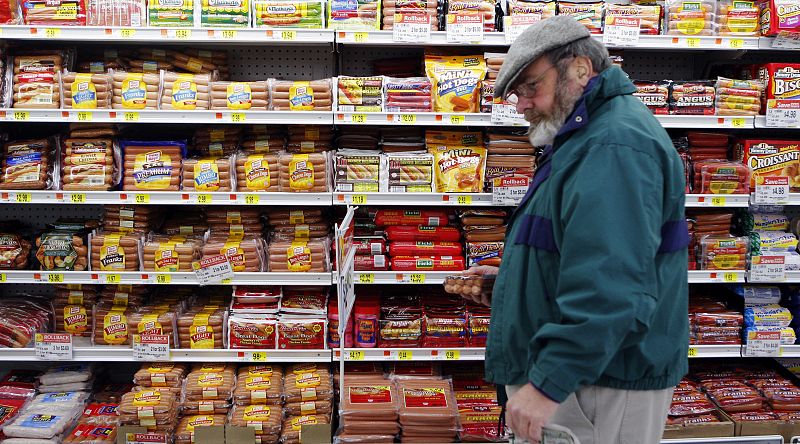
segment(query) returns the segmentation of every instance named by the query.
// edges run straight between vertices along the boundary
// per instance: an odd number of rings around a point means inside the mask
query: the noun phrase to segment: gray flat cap
[[[524,69],[531,63],[548,51],[591,36],[589,30],[570,16],[555,16],[533,24],[520,34],[511,46],[496,80],[494,91],[495,97],[502,97]]]

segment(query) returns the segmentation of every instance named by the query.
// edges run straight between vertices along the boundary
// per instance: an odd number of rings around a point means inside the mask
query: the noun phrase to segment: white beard
[[[567,120],[572,112],[578,100],[583,93],[583,90],[578,84],[571,80],[564,80],[557,86],[555,99],[556,105],[551,115],[537,116],[530,115],[526,112],[526,119],[532,124],[528,133],[530,143],[535,147],[540,147],[553,143],[556,136]]]
[[[550,119],[542,119],[536,126],[532,126],[528,134],[531,145],[535,147],[539,147],[552,144],[558,132],[563,125],[564,121],[557,122]]]

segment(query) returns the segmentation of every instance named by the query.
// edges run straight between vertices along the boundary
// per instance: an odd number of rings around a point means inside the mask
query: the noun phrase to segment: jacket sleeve
[[[562,191],[562,203],[560,211],[560,228],[564,233],[559,247],[560,271],[556,293],[553,298],[559,323],[546,323],[529,342],[529,381],[550,398],[561,402],[581,386],[595,382],[620,349],[635,343],[647,331],[656,306],[656,275],[655,256],[660,245],[664,186],[660,163],[653,156],[634,147],[618,145],[592,146],[581,160],[576,161]]]

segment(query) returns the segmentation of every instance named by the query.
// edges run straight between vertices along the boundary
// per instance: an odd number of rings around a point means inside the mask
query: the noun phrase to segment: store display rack
[[[113,284],[200,285],[197,275],[192,272],[139,272],[77,271],[53,272],[44,271],[8,270],[0,273],[0,283],[43,284]],[[236,272],[231,280],[222,282],[222,284],[239,285],[331,285],[331,273],[322,273],[264,272]]]
[[[0,203],[33,204],[100,204],[153,205],[225,205],[314,206],[330,206],[332,201],[332,193],[249,192],[243,193],[209,192],[153,192],[99,191],[72,192],[64,191],[12,191],[0,193]]]
[[[259,350],[237,349],[170,349],[170,362],[236,362],[247,363],[270,362],[274,363],[315,362],[331,362],[331,350]],[[123,347],[86,347],[74,346],[72,362],[137,362],[131,348]],[[36,357],[34,348],[22,348],[18,349],[4,349],[0,356],[0,361],[34,362],[40,360]]]

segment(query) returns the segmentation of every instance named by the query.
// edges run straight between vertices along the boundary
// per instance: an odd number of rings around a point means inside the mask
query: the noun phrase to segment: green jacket
[[[688,369],[688,297],[687,256],[688,234],[684,213],[685,181],[682,163],[665,130],[642,103],[632,95],[636,88],[619,68],[611,67],[593,79],[552,146],[545,149],[528,193],[509,223],[502,262],[493,293],[490,328],[485,361],[487,379],[498,384],[511,385],[531,383],[553,400],[561,402],[582,386],[593,385],[622,389],[649,390],[663,389],[676,385]]]

